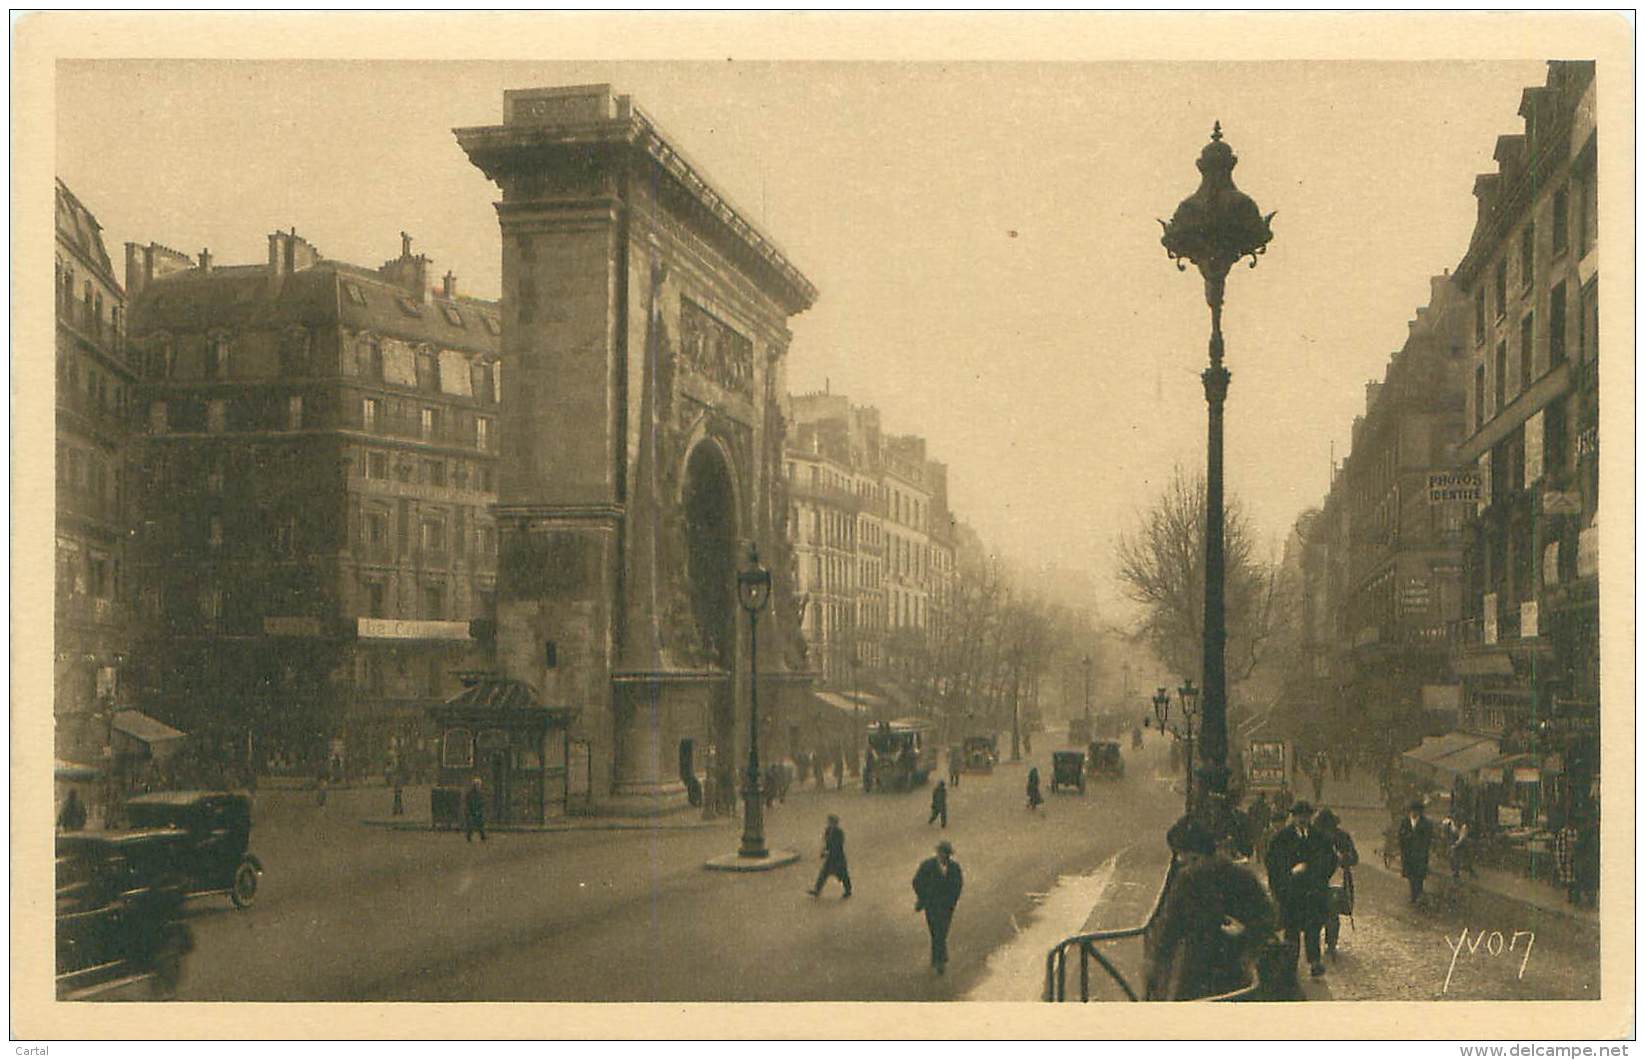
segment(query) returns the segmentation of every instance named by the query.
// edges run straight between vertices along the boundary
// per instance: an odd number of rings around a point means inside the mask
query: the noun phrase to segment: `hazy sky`
[[[1259,267],[1230,277],[1225,325],[1232,381],[1226,442],[1230,489],[1243,497],[1263,537],[1277,544],[1298,512],[1323,497],[1332,447],[1343,456],[1367,380],[1379,377],[1436,274],[1459,262],[1474,224],[1473,175],[1492,170],[1496,136],[1520,131],[1520,90],[1545,79],[1543,63],[468,63],[163,62],[60,63],[57,172],[101,219],[119,273],[122,243],[156,241],[193,254],[208,246],[221,264],[264,260],[268,232],[293,226],[330,257],[372,266],[398,254],[400,230],[471,293],[495,297],[500,281],[495,187],[465,160],[450,128],[500,123],[503,89],[605,81],[636,99],[742,211],[765,229],[822,291],[818,305],[792,322],[791,390],[831,389],[882,408],[889,430],[922,433],[949,467],[953,506],[986,537],[1020,561],[1089,569],[1109,598],[1114,539],[1157,494],[1175,464],[1203,468],[1206,413],[1200,384],[1208,322],[1201,282],[1165,259],[1156,222],[1198,185],[1193,163],[1217,118],[1240,159],[1234,178],[1274,218],[1275,242]]]

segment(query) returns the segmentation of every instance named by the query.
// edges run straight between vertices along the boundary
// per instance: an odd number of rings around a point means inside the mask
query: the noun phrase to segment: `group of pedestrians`
[[[936,844],[935,853],[920,864],[912,880],[915,897],[915,911],[924,913],[930,939],[931,965],[938,974],[944,974],[948,963],[947,941],[954,912],[963,887],[963,875],[960,865],[953,857],[954,846],[945,839]],[[838,815],[829,813],[823,835],[821,855],[822,865],[813,886],[806,892],[813,898],[819,897],[829,878],[838,878],[843,888],[843,899],[850,899],[853,893],[845,846],[845,834]]]
[[[1325,957],[1336,954],[1342,916],[1352,916],[1354,897],[1353,869],[1358,863],[1357,847],[1335,813],[1299,799],[1291,804],[1279,829],[1252,831],[1240,823],[1267,818],[1267,799],[1260,797],[1250,813],[1224,812],[1213,827],[1197,816],[1184,816],[1166,835],[1177,865],[1159,920],[1150,937],[1147,988],[1150,999],[1179,1000],[1217,996],[1246,986],[1251,963],[1260,965],[1269,991],[1292,990],[1298,979],[1298,960],[1305,957],[1311,976],[1326,975]],[[1242,857],[1260,850],[1257,858],[1268,881],[1266,891]]]

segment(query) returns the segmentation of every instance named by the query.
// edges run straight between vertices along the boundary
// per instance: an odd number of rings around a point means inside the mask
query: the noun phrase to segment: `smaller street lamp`
[[[771,595],[772,579],[771,572],[760,564],[757,547],[751,543],[748,552],[748,567],[737,573],[738,602],[748,614],[750,623],[750,693],[748,765],[744,788],[745,819],[739,857],[761,859],[768,857],[763,828],[763,809],[758,747],[757,658],[757,624],[759,612],[767,606]]]
[[[1186,679],[1183,685],[1178,688],[1178,695],[1184,719],[1187,760],[1187,804],[1191,811],[1193,804],[1193,780],[1195,767],[1194,750],[1194,735],[1200,690],[1195,688],[1192,679]]]
[[[1092,657],[1088,654],[1083,657],[1084,673],[1084,720],[1089,731],[1091,716],[1091,697]]]
[[[1152,699],[1155,724],[1160,731],[1164,733],[1169,718],[1170,704],[1170,698],[1166,688],[1161,685]],[[1145,727],[1148,720],[1145,719]]]

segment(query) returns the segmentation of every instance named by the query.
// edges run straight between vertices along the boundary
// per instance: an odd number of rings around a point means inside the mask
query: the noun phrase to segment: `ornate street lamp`
[[[738,571],[737,578],[739,604],[748,612],[750,623],[750,694],[748,763],[744,789],[745,819],[739,857],[762,859],[768,856],[763,829],[763,809],[758,745],[757,660],[757,628],[758,614],[769,602],[772,584],[771,572],[759,563],[757,547],[751,543],[748,554],[748,568]]]
[[[1202,176],[1200,187],[1180,203],[1169,223],[1163,222],[1162,245],[1181,271],[1192,262],[1204,278],[1206,300],[1211,312],[1210,366],[1201,374],[1208,406],[1207,506],[1202,679],[1204,690],[1202,750],[1208,794],[1227,792],[1227,750],[1223,512],[1223,410],[1231,375],[1223,365],[1221,317],[1226,277],[1234,264],[1247,257],[1252,268],[1273,237],[1270,225],[1273,213],[1264,216],[1251,198],[1238,190],[1230,177],[1238,158],[1224,141],[1218,121],[1196,164]]]
[[[1157,688],[1156,693],[1152,699],[1155,725],[1161,732],[1165,732],[1170,710],[1170,698],[1166,688],[1162,686]],[[1147,725],[1147,719],[1145,719],[1145,728]]]
[[[1186,808],[1191,812],[1193,808],[1194,792],[1194,756],[1195,728],[1200,690],[1195,688],[1191,679],[1186,679],[1184,683],[1177,691],[1183,715],[1187,756],[1186,800]]]

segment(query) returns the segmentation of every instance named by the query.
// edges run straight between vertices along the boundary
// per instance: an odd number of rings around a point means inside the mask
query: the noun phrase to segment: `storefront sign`
[[[1520,603],[1520,639],[1531,639],[1539,636],[1538,625],[1538,605],[1536,600],[1528,600]]]
[[[1540,783],[1540,772],[1538,768],[1533,766],[1527,767],[1515,767],[1513,775],[1515,783]]]
[[[1501,783],[1503,778],[1503,771],[1501,767],[1482,767],[1479,772],[1480,783],[1489,784]]]
[[[1557,585],[1559,580],[1558,569],[1558,562],[1559,546],[1558,542],[1551,542],[1544,548],[1543,565],[1543,584],[1548,586]]]
[[[360,617],[357,621],[357,634],[360,639],[470,640],[470,627],[467,621],[407,620]]]
[[[1522,810],[1519,806],[1499,805],[1497,809],[1498,825],[1505,827],[1519,827],[1522,823]]]
[[[1429,501],[1435,503],[1457,501],[1477,503],[1481,498],[1481,476],[1477,470],[1457,470],[1459,471],[1431,472],[1427,478]]]
[[[1488,645],[1493,645],[1498,642],[1497,593],[1490,593],[1484,595],[1482,605],[1483,627],[1483,642]]]

